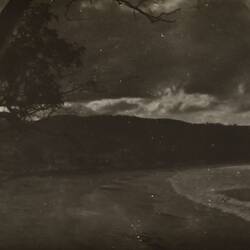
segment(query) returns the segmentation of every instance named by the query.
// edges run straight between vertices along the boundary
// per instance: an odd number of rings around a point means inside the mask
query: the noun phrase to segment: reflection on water
[[[220,249],[222,243],[226,244],[225,239],[237,240],[241,242],[239,246],[249,240],[250,226],[240,220],[223,215],[212,209],[205,208],[186,199],[174,192],[169,179],[173,174],[166,172],[138,172],[85,176],[81,175],[61,176],[34,176],[10,180],[2,184],[0,191],[0,219],[1,223],[0,240],[0,249],[110,249],[153,249],[179,249],[198,249],[206,243],[206,249]],[[232,242],[228,242],[228,249],[233,246]],[[233,229],[227,230],[233,224]]]

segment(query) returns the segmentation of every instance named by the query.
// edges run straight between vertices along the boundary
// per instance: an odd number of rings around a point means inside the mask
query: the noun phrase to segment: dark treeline
[[[179,121],[165,119],[161,120],[139,119],[141,118],[105,116],[93,117],[59,116],[45,119],[28,126],[22,130],[8,129],[1,133],[0,152],[1,161],[6,168],[18,162],[19,170],[33,170],[38,168],[47,169],[64,169],[71,170],[75,168],[85,170],[96,170],[137,169],[162,167],[169,168],[178,164],[195,164],[245,162],[250,162],[250,126],[226,126],[218,124],[191,124]]]

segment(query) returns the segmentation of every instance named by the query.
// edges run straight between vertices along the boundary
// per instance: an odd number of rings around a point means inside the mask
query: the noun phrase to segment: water
[[[33,176],[10,179],[2,183],[0,190],[0,219],[1,223],[0,240],[0,249],[110,249],[147,249],[155,250],[160,249],[182,250],[201,249],[249,249],[250,243],[249,237],[250,225],[248,221],[229,213],[208,206],[188,198],[174,189],[172,185],[174,181],[180,184],[184,177],[180,174],[186,175],[186,171],[173,172],[165,171],[140,171],[91,175],[74,174],[70,175],[55,175]],[[193,174],[196,179],[204,177],[204,173],[194,170]],[[226,183],[231,186],[229,178]],[[202,182],[201,187],[206,186]]]
[[[246,200],[246,197],[250,197],[250,166],[238,166],[224,167],[212,169],[208,168],[206,169],[192,170],[184,171],[175,175],[171,180],[172,185],[177,193],[184,196],[193,201],[209,207],[216,208],[223,212],[232,214],[250,222],[250,200]],[[245,199],[242,199],[243,195]]]

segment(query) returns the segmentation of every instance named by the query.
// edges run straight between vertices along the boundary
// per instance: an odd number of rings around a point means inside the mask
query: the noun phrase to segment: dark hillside
[[[51,169],[66,169],[70,170],[75,168],[86,169],[129,169],[163,167],[170,167],[177,163],[217,163],[244,162],[250,161],[250,127],[244,126],[225,126],[218,124],[191,124],[180,121],[164,119],[160,120],[154,120],[131,117],[113,116],[80,117],[74,116],[57,116],[37,122],[22,129],[21,132],[14,129],[8,129],[1,132],[0,153],[0,158],[4,166],[15,165],[19,163],[20,168],[25,168],[25,170],[36,168]]]

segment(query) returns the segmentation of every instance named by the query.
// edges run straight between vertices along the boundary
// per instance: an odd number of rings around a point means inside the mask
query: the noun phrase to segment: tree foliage
[[[0,106],[5,107],[12,114],[20,119],[26,119],[38,112],[46,111],[47,113],[52,111],[58,107],[63,103],[64,94],[59,84],[61,78],[81,65],[81,55],[84,49],[74,44],[70,43],[59,37],[56,31],[48,27],[48,24],[54,16],[49,11],[49,4],[42,3],[38,4],[33,4],[30,8],[26,10],[21,21],[14,31],[12,37],[10,44],[3,55],[0,61],[1,65],[0,70]]]

